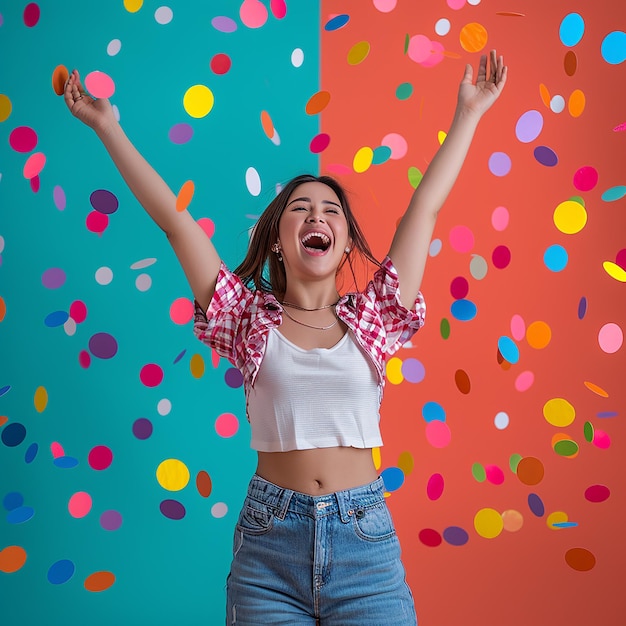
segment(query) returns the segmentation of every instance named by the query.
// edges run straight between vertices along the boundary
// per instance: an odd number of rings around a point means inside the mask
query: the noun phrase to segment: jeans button
[[[365,515],[365,511],[361,508],[360,508],[356,510],[356,516],[358,519],[362,519]]]
[[[350,510],[348,510],[347,514],[349,515],[347,516],[352,516],[354,512],[351,508]]]

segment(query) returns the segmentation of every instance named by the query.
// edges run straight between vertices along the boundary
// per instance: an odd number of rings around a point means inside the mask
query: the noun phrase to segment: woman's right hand
[[[96,99],[87,94],[81,82],[78,70],[73,70],[65,84],[64,99],[67,106],[70,111],[74,116],[97,132],[103,131],[108,127],[117,122],[111,105],[108,99]]]

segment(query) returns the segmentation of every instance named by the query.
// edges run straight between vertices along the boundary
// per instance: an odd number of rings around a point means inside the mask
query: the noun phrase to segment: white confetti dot
[[[480,280],[484,279],[487,274],[488,270],[488,264],[485,258],[477,254],[473,254],[469,265],[470,273],[475,280]]]
[[[4,237],[0,236],[0,253],[2,253],[4,249],[5,243]]]
[[[75,321],[71,317],[66,320],[66,321],[63,326],[64,326],[64,330],[65,332],[68,336],[72,336],[76,333],[77,325]]]
[[[429,249],[429,255],[434,257],[438,255],[441,251],[442,247],[442,241],[439,239],[434,239],[431,243]]]
[[[110,56],[114,56],[118,54],[121,49],[122,44],[120,40],[118,39],[112,39],[107,46],[107,54]]]
[[[146,258],[133,263],[130,267],[131,269],[136,270],[143,269],[152,265],[156,263],[157,259],[155,258]]]
[[[291,58],[291,62],[293,66],[298,68],[303,64],[304,58],[304,54],[303,49],[297,48],[292,51]]]
[[[280,145],[281,142],[280,137],[277,130],[275,128],[274,130],[274,134],[271,139],[271,142],[275,145]]]
[[[261,182],[260,177],[256,169],[250,166],[246,171],[245,179],[246,181],[246,185],[250,194],[254,196],[258,196],[261,191]]]
[[[158,402],[157,407],[157,412],[162,416],[168,415],[171,411],[172,405],[169,399],[164,398]]]
[[[224,517],[227,513],[228,509],[227,505],[223,502],[217,502],[212,506],[211,510],[211,514],[216,518],[220,518]]]
[[[565,100],[563,96],[559,95],[552,96],[550,103],[550,107],[553,112],[558,113],[562,112],[565,107]]]
[[[163,25],[169,23],[173,18],[173,12],[171,8],[166,6],[160,6],[155,12],[155,19],[158,23]]]
[[[112,107],[113,113],[116,120],[118,123],[120,120],[120,114],[117,105],[113,104]]]
[[[113,279],[113,272],[109,267],[103,266],[98,269],[95,274],[95,278],[97,283],[101,285],[107,285],[111,283]]]
[[[142,292],[149,290],[152,284],[152,280],[150,276],[145,273],[141,273],[143,274],[138,275],[135,281],[136,288]]]
[[[447,35],[450,30],[450,21],[445,18],[441,18],[436,22],[435,27],[435,31],[437,35],[442,36]]]
[[[467,3],[470,5],[475,6],[479,4],[480,4],[481,0],[467,0]]]
[[[509,415],[505,412],[498,412],[494,419],[494,423],[497,429],[502,430],[508,427],[509,423]]]

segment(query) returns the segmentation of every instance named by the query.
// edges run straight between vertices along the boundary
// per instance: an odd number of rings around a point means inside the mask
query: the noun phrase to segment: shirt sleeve
[[[226,358],[232,363],[237,365],[237,345],[242,341],[245,329],[244,314],[254,297],[254,293],[244,285],[240,278],[229,270],[222,261],[218,274],[215,291],[207,309],[203,310],[197,301],[194,302],[194,323],[193,330],[196,337],[214,349],[221,356]]]
[[[383,350],[387,356],[394,354],[405,343],[425,324],[425,303],[422,293],[418,292],[414,305],[409,311],[400,301],[400,287],[397,271],[390,258],[386,257],[381,264],[380,269],[376,271],[366,291],[369,297],[373,298],[385,331],[385,339]]]

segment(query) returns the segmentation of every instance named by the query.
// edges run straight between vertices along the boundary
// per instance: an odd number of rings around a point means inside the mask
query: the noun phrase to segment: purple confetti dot
[[[530,509],[532,513],[538,517],[543,517],[545,510],[544,505],[541,499],[538,495],[534,493],[530,493],[528,496],[528,504]]]
[[[225,381],[228,386],[232,388],[240,388],[243,384],[243,377],[241,373],[238,369],[234,368],[229,368],[225,373]]]
[[[535,140],[539,135],[543,127],[543,117],[539,111],[535,110],[529,110],[522,115],[518,120],[515,130],[516,136],[519,141],[523,143],[529,143]]]
[[[461,546],[466,544],[469,540],[469,536],[467,532],[463,529],[459,527],[452,526],[447,528],[443,531],[443,539],[449,544],[455,546]]]
[[[66,279],[66,274],[62,269],[58,268],[50,268],[44,272],[41,279],[44,286],[49,289],[56,289],[61,287],[65,283]]]
[[[95,357],[103,359],[109,359],[115,356],[118,350],[118,345],[114,337],[107,333],[101,332],[103,333],[97,333],[92,336],[89,341],[89,349]]]
[[[192,126],[186,123],[179,123],[172,126],[168,134],[170,141],[176,144],[184,144],[191,140],[193,136],[193,130]]]
[[[106,530],[113,531],[119,529],[122,523],[122,517],[120,513],[114,510],[110,510],[103,512],[100,518],[100,523],[102,527]]]
[[[232,19],[228,17],[224,16],[216,16],[210,21],[213,27],[220,32],[227,33],[231,33],[237,31],[237,23]]]
[[[49,314],[45,317],[44,322],[45,326],[52,328],[56,327],[61,326],[68,320],[69,316],[68,312],[62,311],[56,311]]]
[[[132,430],[134,435],[137,439],[144,440],[149,438],[152,434],[153,430],[153,426],[150,420],[143,418],[139,418],[133,423]]]
[[[401,371],[404,378],[411,383],[419,383],[425,378],[425,369],[423,364],[418,359],[412,358],[407,358],[402,362]]]
[[[30,507],[26,506],[21,506],[14,509],[7,514],[6,519],[8,523],[15,524],[19,524],[24,523],[30,520],[34,515],[34,509]]]
[[[23,505],[24,499],[22,494],[18,492],[9,492],[3,499],[3,506],[7,511],[11,511]]]
[[[582,296],[579,302],[578,309],[578,318],[581,320],[585,317],[587,308],[587,301],[586,297]]]
[[[168,499],[164,500],[160,503],[160,510],[163,515],[169,519],[175,520],[179,520],[183,518],[186,513],[185,508],[179,501]]]
[[[36,458],[39,448],[37,443],[32,443],[26,451],[24,459],[25,463],[29,464]]]
[[[107,190],[101,189],[93,192],[90,196],[90,201],[93,209],[103,214],[111,214],[117,211],[119,204],[118,200],[114,194]]]
[[[495,152],[489,157],[488,167],[492,174],[499,177],[507,175],[510,172],[512,163],[510,158],[505,152]]]
[[[71,579],[75,571],[75,566],[72,561],[64,559],[65,560],[60,560],[51,565],[48,571],[47,576],[48,581],[52,584],[63,584]]]
[[[534,151],[534,156],[537,161],[544,166],[551,167],[555,166],[558,162],[558,158],[556,154],[553,150],[546,146],[537,146]]]
[[[180,353],[179,353],[175,359],[174,358],[173,364],[175,364],[179,362],[186,353],[187,350],[185,349]]]
[[[66,207],[66,198],[64,190],[60,186],[56,185],[53,190],[53,200],[55,205],[58,210],[63,211]]]
[[[22,443],[26,435],[26,428],[20,423],[14,422],[9,424],[3,429],[0,437],[3,443],[8,447],[15,447]]]

